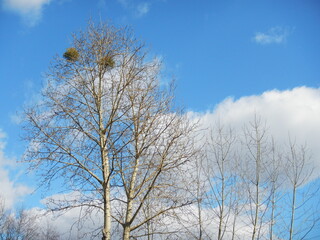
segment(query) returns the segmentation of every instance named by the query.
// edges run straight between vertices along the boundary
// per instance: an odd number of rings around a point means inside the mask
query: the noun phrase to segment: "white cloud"
[[[18,179],[12,179],[12,177],[16,178],[17,176],[13,173],[10,170],[16,166],[15,162],[17,161],[13,158],[10,158],[5,155],[4,151],[5,147],[5,143],[4,138],[5,138],[5,134],[0,128],[0,181],[1,185],[0,192],[0,196],[5,202],[5,207],[9,209],[18,201],[24,196],[27,194],[31,193],[32,189],[27,186],[23,184],[18,182]]]
[[[269,44],[281,44],[286,42],[287,38],[291,31],[287,28],[279,27],[272,27],[274,28],[270,28],[266,33],[258,32],[257,32],[253,38],[253,39],[256,43],[264,45]]]
[[[10,11],[12,11],[18,13],[23,19],[27,25],[32,26],[36,25],[39,21],[41,19],[43,8],[44,6],[49,4],[51,0],[4,0],[3,3],[4,8]]]
[[[217,105],[215,109],[204,114],[194,113],[198,118],[200,118],[204,128],[216,123],[219,121],[223,124],[232,127],[236,130],[241,130],[244,125],[252,121],[255,114],[261,117],[262,121],[266,121],[267,126],[270,133],[280,144],[287,144],[289,135],[296,143],[302,145],[306,144],[311,153],[311,159],[316,169],[315,173],[320,173],[320,150],[319,146],[320,130],[320,88],[298,87],[290,90],[281,91],[277,90],[267,91],[260,95],[246,96],[236,100],[232,98],[228,98]]]

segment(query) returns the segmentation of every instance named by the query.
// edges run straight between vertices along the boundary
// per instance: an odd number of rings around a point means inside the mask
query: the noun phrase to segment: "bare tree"
[[[279,207],[278,205],[282,198],[283,193],[281,193],[280,188],[284,180],[283,175],[284,165],[282,155],[278,150],[279,146],[277,146],[273,138],[272,139],[271,144],[271,148],[270,161],[268,161],[268,165],[265,169],[268,175],[268,180],[270,187],[270,200],[269,204],[270,204],[269,229],[269,240],[273,240],[276,235],[275,227],[278,219],[279,213],[278,214]]]
[[[38,216],[35,214],[30,212],[23,208],[21,208],[17,211],[10,210],[5,208],[5,204],[2,198],[0,196],[0,240],[21,240],[19,239],[28,240],[40,239],[47,240],[59,240],[60,236],[58,232],[54,230],[52,225],[48,224],[47,225],[46,229],[42,228],[39,224],[37,220]]]
[[[264,219],[270,200],[270,193],[268,190],[268,178],[266,171],[268,161],[271,150],[271,146],[268,138],[266,126],[262,123],[260,118],[255,115],[253,121],[244,130],[246,153],[245,169],[243,173],[244,179],[247,184],[247,189],[248,195],[247,197],[252,227],[251,240],[260,239],[261,230],[261,226],[265,224]]]
[[[170,113],[171,103],[171,97],[162,93],[159,95],[154,79],[145,79],[134,87],[136,91],[129,92],[129,98],[132,105],[132,109],[128,117],[128,124],[132,125],[129,134],[132,137],[122,153],[122,160],[118,162],[119,173],[121,177],[121,183],[125,192],[125,211],[119,213],[115,218],[124,228],[123,239],[129,239],[130,232],[137,229],[144,224],[162,214],[179,207],[190,203],[183,194],[182,189],[177,188],[179,181],[178,168],[186,162],[194,154],[192,138],[190,134],[194,127],[189,124],[186,118],[179,113]],[[153,201],[152,210],[147,218],[138,218],[143,206],[148,199],[150,205]]]
[[[243,134],[235,135],[218,125],[216,131],[212,131],[205,147],[207,157],[198,162],[194,162],[193,175],[193,186],[189,187],[190,191],[194,194],[196,201],[188,213],[188,217],[184,217],[187,213],[181,214],[181,221],[186,230],[189,239],[287,239],[307,239],[314,228],[318,226],[319,218],[319,202],[316,197],[319,190],[318,181],[312,181],[312,168],[309,164],[309,156],[305,146],[298,148],[295,143],[290,142],[288,153],[285,147],[274,140],[259,117],[255,116],[254,120],[245,127]],[[211,220],[206,221],[209,215]],[[200,162],[200,167],[196,165]]]
[[[196,174],[194,183],[196,187],[195,195],[197,207],[197,218],[199,227],[197,240],[201,240],[204,239],[206,234],[204,223],[203,208],[204,201],[205,197],[206,189],[206,182],[204,181],[203,174],[202,162],[201,159],[200,160],[195,162],[196,164],[195,168]]]
[[[45,226],[39,229],[41,237],[41,239],[46,240],[59,240],[61,239],[60,234],[56,228],[51,224],[48,221]]]
[[[73,43],[62,58],[58,56],[54,60],[48,73],[46,86],[42,92],[42,99],[26,109],[26,140],[30,143],[24,158],[31,164],[31,168],[39,171],[42,183],[50,185],[54,180],[62,181],[64,191],[77,193],[61,199],[52,199],[50,203],[51,210],[66,210],[76,207],[83,208],[81,219],[86,219],[94,209],[101,211],[103,216],[103,227],[96,229],[102,231],[102,240],[110,240],[113,233],[111,223],[115,221],[122,226],[123,239],[129,239],[132,233],[159,216],[169,211],[189,203],[177,187],[175,171],[195,154],[191,134],[195,126],[189,122],[182,112],[173,108],[173,86],[162,87],[158,79],[161,63],[155,59],[148,62],[143,45],[135,39],[131,31],[126,28],[118,28],[104,24],[95,27],[91,22],[86,31],[73,36]],[[147,203],[152,205],[153,211],[144,219],[142,212]]]
[[[5,239],[5,236],[4,235],[6,231],[5,228],[6,219],[6,215],[4,201],[0,196],[0,239],[3,240]]]
[[[205,211],[206,199],[206,195],[208,191],[208,185],[206,177],[204,173],[203,161],[205,161],[204,154],[199,154],[197,159],[195,159],[189,166],[189,170],[183,175],[187,175],[187,179],[183,181],[185,185],[184,187],[190,195],[193,203],[189,206],[182,209],[177,215],[178,221],[182,228],[179,232],[180,232],[180,236],[185,236],[189,239],[203,240],[204,239],[211,239],[210,235],[207,231],[208,222],[210,221],[210,225],[212,218],[208,219],[208,214],[203,214]]]
[[[213,209],[214,217],[218,219],[218,225],[217,240],[222,240],[229,224],[233,198],[232,200],[232,192],[235,190],[231,187],[234,185],[234,170],[233,168],[236,164],[234,152],[236,139],[231,129],[225,129],[222,125],[218,124],[215,130],[212,130],[208,139],[207,159],[203,167],[204,175],[209,186],[209,189],[206,195],[206,203]]]
[[[319,188],[318,186],[314,186],[310,181],[313,173],[314,168],[310,163],[310,156],[305,146],[297,146],[297,144],[289,139],[289,150],[285,158],[286,160],[286,166],[285,171],[289,184],[291,193],[288,194],[290,200],[288,206],[290,207],[289,212],[290,212],[288,237],[290,240],[295,239],[304,239],[316,225],[319,220],[319,201],[314,201]],[[296,226],[296,220],[297,222],[301,226]],[[303,186],[307,184],[308,182],[310,186]]]

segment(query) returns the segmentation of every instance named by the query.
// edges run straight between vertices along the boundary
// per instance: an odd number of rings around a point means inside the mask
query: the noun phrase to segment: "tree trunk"
[[[237,215],[235,213],[232,226],[232,235],[231,240],[234,240],[235,238],[236,224],[236,219]]]
[[[133,207],[133,203],[130,197],[129,198],[127,205],[127,209],[125,222],[123,226],[123,240],[129,240],[130,236],[131,226],[132,213]]]
[[[273,181],[272,197],[272,202],[271,200],[272,205],[271,214],[271,218],[270,233],[270,240],[273,240],[274,225],[275,221],[275,206],[276,208],[275,191],[276,191],[274,185],[275,184]]]
[[[123,240],[129,240],[130,238],[130,227],[131,226],[127,225],[124,227],[123,234]]]
[[[293,189],[292,203],[291,210],[291,219],[290,224],[289,239],[292,240],[293,236],[294,223],[295,217],[295,211],[296,205],[295,207],[296,203],[295,205],[296,197],[296,184],[294,184]]]
[[[222,195],[219,217],[219,225],[218,236],[218,240],[222,240],[223,234],[223,227],[224,213],[224,207],[225,194],[224,189],[225,191],[224,173],[223,160],[222,163],[222,175],[221,192],[221,197]]]
[[[257,148],[257,152],[255,161],[256,169],[255,168],[256,174],[255,184],[256,189],[255,204],[253,228],[252,239],[253,240],[256,238],[257,229],[259,213],[260,199],[260,195],[259,197],[260,191],[260,174],[261,168],[260,170],[261,162],[261,139],[257,130],[256,129]]]
[[[104,191],[104,220],[103,235],[102,240],[111,240],[111,233],[110,235],[111,229],[111,216],[110,199],[110,190],[108,185]]]

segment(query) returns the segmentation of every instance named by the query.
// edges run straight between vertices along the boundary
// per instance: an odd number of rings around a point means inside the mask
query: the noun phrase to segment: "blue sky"
[[[90,17],[93,21],[108,20],[117,25],[129,25],[134,29],[136,36],[145,42],[150,49],[150,55],[161,57],[164,63],[163,74],[163,82],[175,77],[177,85],[176,101],[184,106],[188,112],[216,114],[217,109],[223,112],[233,113],[235,108],[240,105],[244,109],[253,102],[263,111],[270,102],[277,106],[280,102],[273,103],[276,97],[281,102],[291,103],[296,99],[301,99],[301,106],[315,106],[309,113],[304,110],[287,113],[293,118],[282,118],[282,124],[297,129],[301,125],[309,125],[310,129],[305,131],[300,130],[293,133],[304,138],[311,138],[311,146],[315,145],[316,137],[320,136],[319,122],[303,122],[312,119],[319,119],[320,114],[318,106],[320,81],[320,2],[316,0],[258,0],[148,0],[142,1],[124,0],[0,0],[0,82],[0,116],[1,142],[6,144],[0,149],[5,159],[19,159],[25,146],[20,138],[19,113],[28,102],[35,98],[43,83],[43,75],[46,71],[54,54],[62,54],[71,42],[71,33],[84,29]],[[19,181],[32,182],[29,178],[17,177],[15,168],[6,164],[6,172],[11,182],[16,181],[15,186],[19,185]],[[283,108],[289,111],[292,106],[284,104]],[[299,121],[292,121],[299,114]],[[269,95],[262,95],[269,90]]]

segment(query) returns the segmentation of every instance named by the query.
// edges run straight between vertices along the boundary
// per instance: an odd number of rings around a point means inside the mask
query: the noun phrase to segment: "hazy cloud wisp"
[[[149,12],[150,8],[150,4],[145,2],[146,3],[141,3],[137,6],[136,11],[137,9],[137,16],[140,17],[147,14]]]
[[[136,17],[142,17],[146,15],[150,10],[151,3],[147,2],[142,2],[137,5],[136,4],[134,1],[130,0],[117,0],[121,5],[122,7],[126,9],[131,10]]]
[[[257,32],[253,38],[253,41],[257,43],[258,44],[264,45],[271,44],[282,44],[286,42],[287,40],[287,38],[291,31],[287,28],[279,27],[272,27],[274,28],[270,28],[267,32],[263,33],[264,32]]]
[[[50,0],[3,0],[3,5],[5,9],[16,13],[20,15],[25,23],[29,26],[33,26],[37,24],[41,18],[43,9],[44,6],[49,4],[52,1]]]

